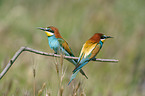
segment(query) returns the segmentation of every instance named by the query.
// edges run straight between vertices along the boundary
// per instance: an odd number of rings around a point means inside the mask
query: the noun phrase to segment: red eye
[[[45,30],[50,32],[52,30],[49,29]]]
[[[47,28],[46,32],[47,31],[48,31],[52,33],[54,33],[54,32],[51,28]]]

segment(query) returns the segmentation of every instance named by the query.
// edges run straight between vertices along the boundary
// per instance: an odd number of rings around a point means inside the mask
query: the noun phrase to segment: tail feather
[[[75,60],[69,59],[65,59],[67,60],[73,64],[77,67],[78,66]],[[80,73],[86,77],[88,80],[88,78],[84,71],[83,71],[81,68]]]
[[[87,75],[86,75],[82,69],[81,68],[80,73],[86,77],[88,79]]]
[[[75,72],[83,67],[83,65],[80,65],[76,67],[73,71],[74,74]]]
[[[82,64],[78,64],[74,70],[73,69],[73,73],[74,73],[78,70],[80,69],[88,63],[89,62],[86,62]]]
[[[81,69],[78,70],[74,73],[72,75],[68,84],[68,86],[71,82],[76,76],[80,70]]]

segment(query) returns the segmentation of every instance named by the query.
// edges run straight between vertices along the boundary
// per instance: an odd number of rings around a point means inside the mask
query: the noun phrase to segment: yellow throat
[[[51,36],[55,34],[47,31],[45,31],[45,32],[47,36]]]

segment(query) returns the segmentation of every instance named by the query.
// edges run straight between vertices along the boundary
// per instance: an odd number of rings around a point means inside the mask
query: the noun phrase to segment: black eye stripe
[[[53,33],[55,32],[51,29],[49,28],[45,31],[48,31]]]
[[[48,31],[52,31],[49,29],[45,30]]]
[[[55,31],[51,30],[52,33],[55,33],[53,32]]]
[[[101,36],[101,39],[104,39],[104,36]]]
[[[107,37],[103,35],[102,37],[101,35],[101,39],[106,39]]]

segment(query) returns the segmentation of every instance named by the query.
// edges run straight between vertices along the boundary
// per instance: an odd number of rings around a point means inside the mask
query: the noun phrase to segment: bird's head
[[[99,33],[95,33],[93,37],[90,38],[90,40],[97,42],[101,41],[100,40],[104,43],[105,40],[109,38],[113,38],[114,37],[103,35],[105,34]]]
[[[56,34],[57,33],[59,33],[57,28],[52,26],[49,26],[46,28],[39,27],[38,29],[43,30],[46,34],[49,38],[50,37]]]
[[[110,38],[114,38],[113,37],[104,35],[105,34],[101,34],[100,39],[103,43],[106,39]]]

